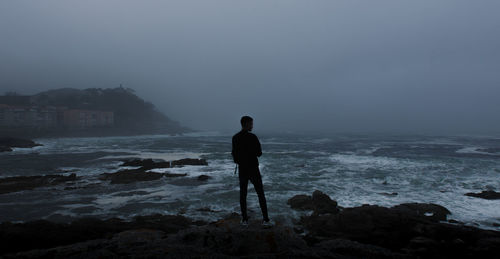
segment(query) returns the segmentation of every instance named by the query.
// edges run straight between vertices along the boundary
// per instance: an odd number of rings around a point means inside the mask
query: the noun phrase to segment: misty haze
[[[425,1],[174,1],[132,0],[44,1],[1,1],[0,7],[0,256],[7,258],[36,258],[211,257],[369,258],[488,257],[500,253],[500,61],[500,2],[455,0]]]

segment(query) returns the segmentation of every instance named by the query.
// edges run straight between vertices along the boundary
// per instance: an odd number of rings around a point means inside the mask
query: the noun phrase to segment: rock
[[[172,161],[172,166],[178,166],[176,167],[189,165],[196,166],[204,166],[208,165],[207,161],[204,159],[195,159],[185,158],[187,159],[183,159]]]
[[[0,137],[0,147],[4,147],[3,149],[5,150],[5,147],[9,148],[15,147],[22,148],[30,148],[38,146],[43,146],[40,144],[38,144],[34,142],[31,140],[17,138],[5,137]]]
[[[73,173],[68,176],[60,175],[54,175],[32,176],[20,176],[12,177],[0,178],[0,194],[20,191],[25,190],[31,190],[35,188],[52,186],[71,181],[77,180],[77,177],[75,173]]]
[[[247,257],[252,258],[496,258],[500,252],[500,232],[437,222],[413,210],[427,207],[428,203],[420,207],[416,202],[390,208],[370,205],[344,209],[335,214],[329,213],[301,217],[302,226],[288,226],[277,218],[275,226],[271,228],[262,228],[259,219],[250,220],[249,226],[244,228],[239,225],[240,215],[232,213],[220,220],[210,223],[193,221],[182,216],[160,215],[139,216],[130,221],[125,221],[116,218],[105,220],[86,218],[63,224],[41,221],[14,224],[6,222],[0,224],[0,256],[7,259],[12,258],[186,258],[199,257],[222,258]],[[317,192],[315,197],[324,202],[328,201],[322,192]]]
[[[204,212],[209,212],[211,213],[216,212],[220,212],[218,211],[212,210],[212,209],[208,207],[205,207],[197,209],[197,211]]]
[[[13,150],[9,147],[7,146],[6,146],[0,146],[0,152],[9,152]]]
[[[329,196],[325,194],[320,191],[317,190],[313,192],[312,197],[312,202],[314,206],[314,215],[324,214],[326,213],[330,213],[334,214],[338,212],[339,210],[337,207],[337,202],[333,200],[331,200]]]
[[[412,215],[425,218],[436,222],[440,221],[444,221],[447,219],[447,215],[452,214],[449,210],[442,206],[435,204],[411,203],[405,203],[393,207],[394,210],[398,210]]]
[[[204,166],[209,165],[205,159],[193,159],[185,158],[187,159],[182,159],[169,162],[161,160],[145,159],[135,159],[123,161],[123,162],[120,166],[142,167],[140,169],[144,170],[144,171],[156,168],[161,168],[180,167],[188,165],[199,166]]]
[[[500,252],[500,247],[497,242],[500,238],[500,232],[480,229],[461,225],[457,225],[439,222],[446,219],[449,212],[446,208],[435,204],[406,203],[389,208],[372,205],[365,205],[358,207],[344,209],[335,214],[330,214],[303,216],[300,222],[308,234],[305,238],[311,246],[327,240],[345,239],[388,249],[393,252],[405,254],[411,257],[420,257],[424,258],[431,257],[453,258],[464,257],[473,258],[478,257],[489,257]],[[364,255],[360,257],[371,257]]]
[[[383,192],[378,194],[382,195],[387,196],[389,197],[392,196],[396,196],[399,194],[396,192],[389,193],[385,192]]]
[[[500,194],[499,192],[491,191],[483,191],[480,193],[466,193],[465,195],[467,196],[474,197],[491,200],[500,199]]]
[[[500,153],[500,147],[496,147],[492,148],[487,148],[479,149],[477,150],[481,152],[494,153]]]
[[[290,198],[287,202],[287,204],[291,206],[292,209],[301,210],[314,210],[314,206],[312,202],[312,197],[307,195],[295,195],[294,197]]]
[[[402,258],[406,257],[403,254],[394,252],[388,249],[372,245],[359,243],[359,242],[338,238],[339,239],[326,240],[316,244],[313,247],[319,250],[318,252],[325,258],[331,258],[331,254],[335,254],[342,255],[338,258]]]
[[[421,248],[424,247],[428,248],[431,247],[435,247],[439,245],[439,243],[435,240],[426,237],[418,236],[416,237],[411,239],[409,243],[409,247]]]
[[[63,251],[73,250],[80,251],[77,253],[86,253],[90,250],[98,250],[104,246],[107,239],[102,238],[113,237],[116,246],[122,249],[131,249],[132,252],[137,246],[149,242],[154,239],[162,237],[166,234],[175,233],[182,229],[185,229],[198,223],[182,216],[178,216],[154,214],[154,215],[136,217],[131,221],[126,221],[115,218],[105,220],[101,220],[93,218],[84,218],[75,220],[70,223],[56,223],[44,220],[35,221],[24,223],[13,223],[5,222],[0,225],[0,254],[48,248],[77,243],[73,246],[64,248],[62,251],[58,249],[49,251],[45,250],[42,254],[38,252],[26,258],[39,258],[46,254],[50,258],[55,257],[50,253],[66,253]],[[78,243],[87,240],[98,240],[92,243],[92,246],[82,246]],[[127,232],[113,236],[115,234],[130,230],[134,230],[137,232]],[[61,256],[58,258],[68,258],[75,255],[67,254],[67,256]],[[122,246],[125,244],[132,245],[131,247]],[[18,256],[7,257],[5,258],[17,258]],[[141,251],[135,251],[139,256]],[[152,229],[151,232],[144,229]]]
[[[331,200],[329,196],[317,190],[313,192],[312,197],[307,195],[297,195],[288,200],[286,204],[290,205],[292,209],[301,210],[313,210],[313,214],[316,215],[328,213],[338,213],[339,209],[335,200]]]
[[[142,170],[147,170],[155,168],[169,168],[171,167],[170,162],[160,161],[155,161],[152,159],[135,159],[131,160],[125,161],[119,166],[141,167]]]
[[[186,174],[175,174],[167,173],[147,172],[142,168],[138,169],[124,170],[113,173],[104,173],[100,175],[99,180],[110,180],[112,184],[125,184],[142,181],[150,181],[157,180],[163,177],[179,177],[188,175]]]
[[[197,177],[197,180],[202,181],[206,181],[212,177],[205,175],[201,175]]]
[[[13,254],[4,255],[3,258],[201,258],[230,258],[239,257],[262,258],[274,258],[278,257],[291,258],[320,258],[312,248],[308,247],[306,243],[288,227],[278,225],[269,229],[263,229],[258,221],[250,223],[249,228],[241,228],[239,224],[239,215],[235,217],[229,217],[210,224],[205,224],[198,226],[191,226],[171,232],[151,226],[139,225],[135,223],[138,228],[130,229],[124,228],[108,233],[108,238],[101,237],[97,239],[68,245]],[[327,250],[322,254],[328,254]]]

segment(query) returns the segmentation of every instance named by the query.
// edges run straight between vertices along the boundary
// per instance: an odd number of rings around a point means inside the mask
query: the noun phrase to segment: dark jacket
[[[257,166],[259,165],[257,156],[259,158],[262,154],[261,145],[256,135],[245,130],[242,130],[233,136],[232,141],[232,151],[233,161],[239,165],[244,167]]]

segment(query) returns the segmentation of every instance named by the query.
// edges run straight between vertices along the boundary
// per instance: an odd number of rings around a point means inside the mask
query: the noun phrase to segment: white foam
[[[456,153],[465,154],[477,154],[490,155],[495,156],[496,154],[489,153],[487,152],[480,151],[478,150],[482,148],[480,147],[465,147],[456,151]]]
[[[169,161],[178,160],[186,158],[198,159],[202,156],[210,153],[205,153],[183,152],[136,152],[132,153],[132,150],[128,150],[133,154],[127,155],[115,155],[105,156],[98,159],[124,159],[131,158],[150,159],[148,158]]]
[[[330,156],[331,161],[340,164],[338,165],[346,166],[350,169],[357,170],[364,170],[372,168],[381,169],[401,169],[411,167],[413,168],[425,165],[418,162],[407,159],[394,158],[363,155],[349,154],[335,154]]]

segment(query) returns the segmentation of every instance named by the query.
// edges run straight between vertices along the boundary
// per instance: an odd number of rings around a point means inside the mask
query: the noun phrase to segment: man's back
[[[233,136],[232,141],[232,154],[234,162],[242,166],[258,166],[258,161],[257,157],[260,157],[262,154],[261,146],[257,136],[245,130],[242,130]]]

